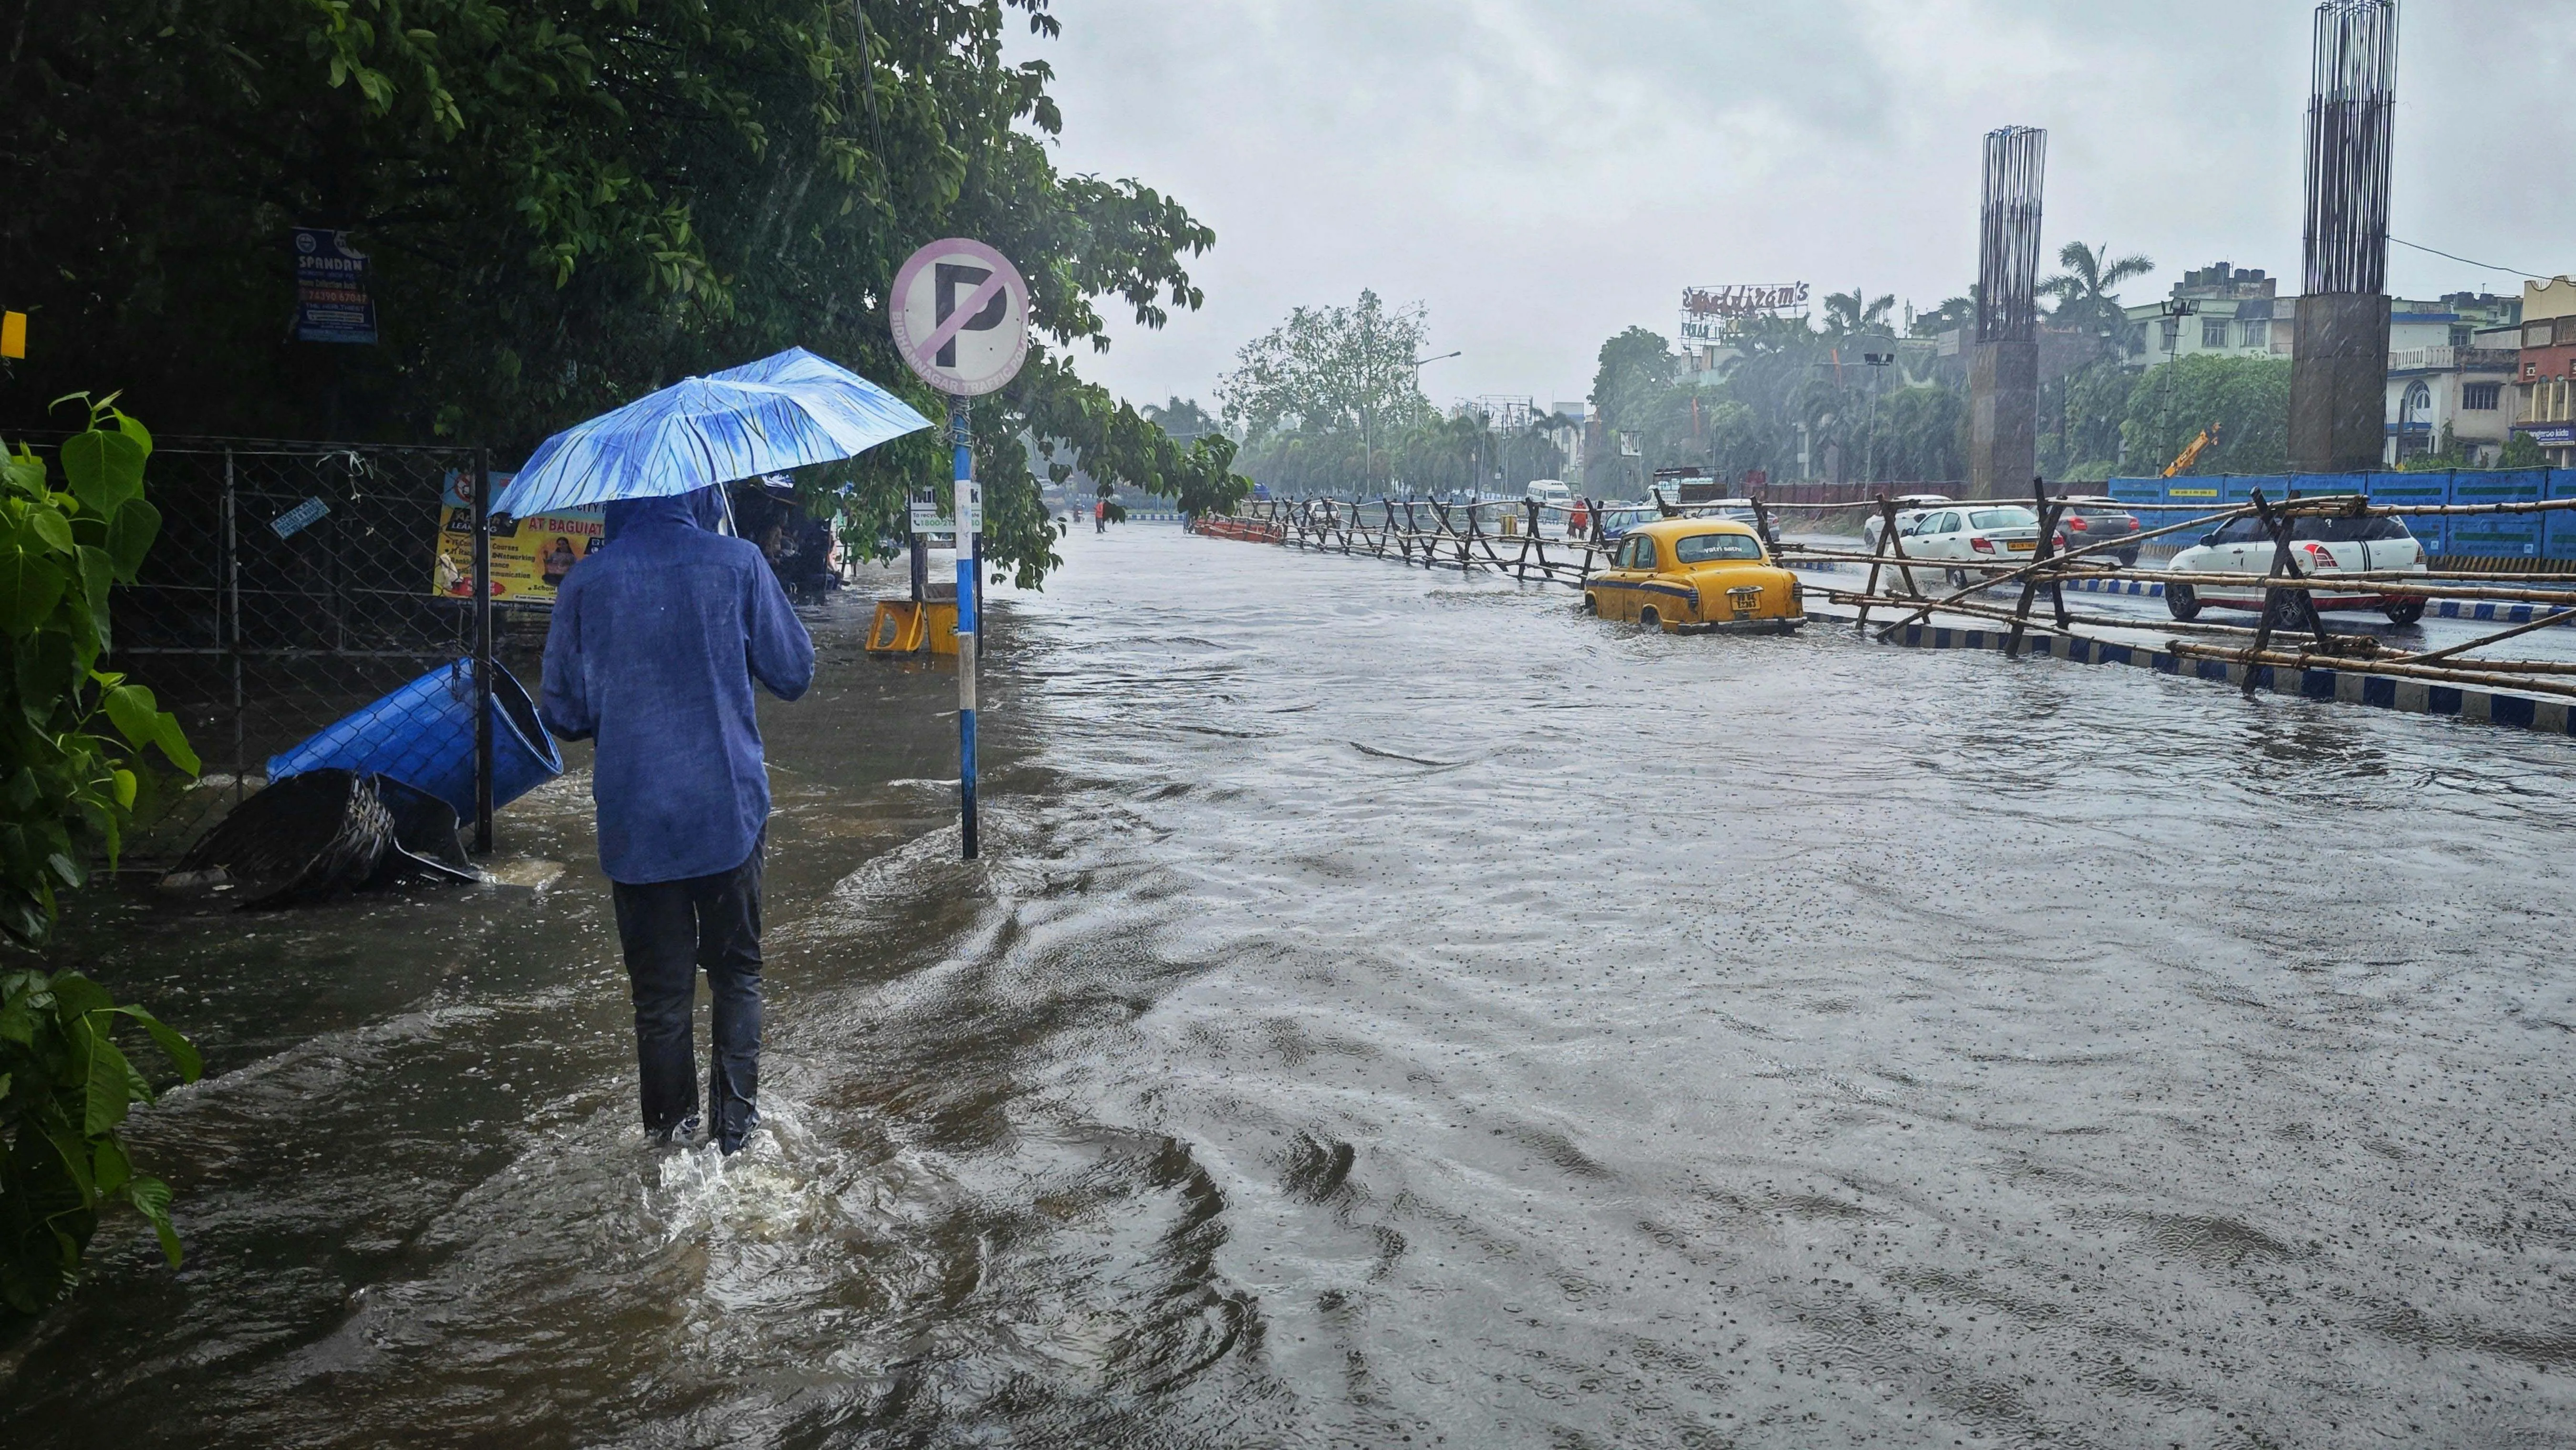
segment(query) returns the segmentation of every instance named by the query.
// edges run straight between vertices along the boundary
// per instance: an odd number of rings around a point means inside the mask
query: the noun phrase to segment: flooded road
[[[995,595],[983,863],[954,861],[952,677],[861,656],[854,607],[817,622],[824,666],[807,702],[767,710],[775,773],[764,1135],[730,1165],[640,1143],[623,977],[577,772],[502,820],[512,886],[271,916],[195,915],[147,899],[96,903],[70,937],[100,975],[200,1038],[209,1078],[137,1120],[142,1155],[177,1187],[190,1266],[174,1277],[121,1238],[89,1291],[0,1364],[0,1433],[10,1445],[2114,1446],[2576,1445],[2576,984],[2567,965],[2571,744],[2522,732],[2226,689],[2152,673],[1874,646],[1823,626],[1791,640],[1668,639],[1579,617],[1567,594],[1137,528],[1067,540],[1070,564],[1043,594]]]

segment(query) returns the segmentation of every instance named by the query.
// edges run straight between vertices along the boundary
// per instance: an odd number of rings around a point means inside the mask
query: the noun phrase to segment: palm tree
[[[2122,283],[2152,272],[2154,265],[2148,257],[2135,254],[2113,260],[2107,243],[2097,248],[2077,241],[2063,246],[2058,259],[2067,270],[2041,281],[2037,291],[2058,301],[2051,316],[2063,326],[2070,325],[2101,338],[2106,351],[2118,348],[2127,326],[2126,314],[2112,290]]]
[[[1866,302],[1860,288],[1847,293],[1830,293],[1825,296],[1825,333],[1838,340],[1860,334],[1882,334],[1888,331],[1887,318],[1897,300],[1892,293]]]

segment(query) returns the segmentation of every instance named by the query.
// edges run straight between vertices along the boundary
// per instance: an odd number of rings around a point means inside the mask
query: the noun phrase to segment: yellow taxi
[[[1752,525],[1719,519],[1669,518],[1631,528],[1617,544],[1606,566],[1592,573],[1583,583],[1585,610],[1601,617],[1656,626],[1668,633],[1724,632],[1789,632],[1805,622],[1800,581],[1788,570],[1775,565]]]

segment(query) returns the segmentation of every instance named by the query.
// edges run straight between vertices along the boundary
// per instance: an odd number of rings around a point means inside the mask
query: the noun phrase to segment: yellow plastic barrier
[[[953,601],[933,601],[919,605],[908,599],[880,599],[877,605],[866,648],[871,654],[888,655],[928,653],[953,656],[957,653],[956,631],[957,611]]]

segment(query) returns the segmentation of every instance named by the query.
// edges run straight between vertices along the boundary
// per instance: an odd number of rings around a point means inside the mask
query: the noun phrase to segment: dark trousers
[[[713,996],[713,1047],[706,1108],[710,1133],[726,1154],[736,1151],[757,1122],[756,1101],[762,1016],[760,922],[763,846],[757,841],[749,858],[734,870],[688,879],[643,885],[613,883],[616,918],[633,993],[644,1127],[659,1137],[683,1129],[698,1115],[693,1038],[693,1006],[697,970],[706,972]]]

